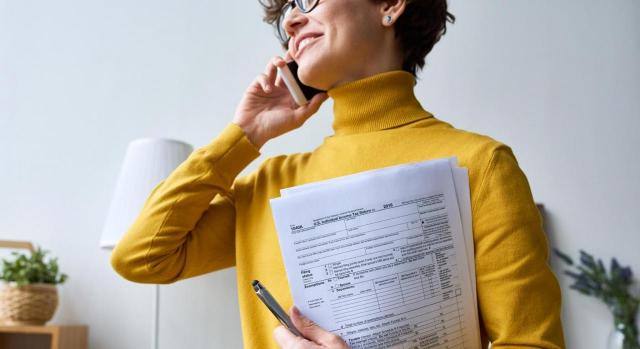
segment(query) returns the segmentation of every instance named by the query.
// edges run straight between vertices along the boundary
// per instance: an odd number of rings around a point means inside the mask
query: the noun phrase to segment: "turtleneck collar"
[[[394,70],[377,74],[347,83],[331,89],[327,93],[334,101],[333,109],[334,113],[333,129],[336,135],[341,135],[370,132],[396,127],[433,116],[429,111],[424,110],[414,94],[415,77],[409,72],[401,70]]]

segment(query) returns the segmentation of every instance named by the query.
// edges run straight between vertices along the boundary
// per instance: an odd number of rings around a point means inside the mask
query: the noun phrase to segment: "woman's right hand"
[[[277,74],[276,67],[282,67],[287,64],[282,57],[276,56],[267,65],[264,73],[259,75],[245,91],[244,95],[236,109],[232,122],[241,127],[251,142],[258,148],[271,139],[302,126],[307,119],[317,112],[320,106],[328,97],[326,92],[317,94],[305,106],[298,106],[291,95],[282,79]],[[290,59],[288,51],[285,58]]]

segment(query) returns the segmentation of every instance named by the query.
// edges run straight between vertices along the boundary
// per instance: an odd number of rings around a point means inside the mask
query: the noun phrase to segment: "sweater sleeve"
[[[259,151],[248,139],[240,127],[231,122],[211,143],[192,152],[188,158],[152,190],[138,216],[112,252],[110,260],[113,268],[123,277],[133,282],[165,284],[235,265],[235,211],[233,193],[235,178],[248,164],[260,155]]]
[[[473,221],[475,241],[477,288],[481,320],[492,344],[492,348],[565,348],[561,320],[561,294],[558,282],[548,264],[548,243],[542,227],[541,217],[533,199],[528,182],[509,146],[501,145],[494,149],[480,184],[479,193],[474,205]]]

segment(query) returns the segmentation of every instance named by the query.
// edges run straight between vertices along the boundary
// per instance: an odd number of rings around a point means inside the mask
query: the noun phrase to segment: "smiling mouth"
[[[296,56],[299,57],[302,51],[309,46],[316,42],[322,35],[318,35],[320,36],[306,38],[303,40],[301,42],[297,51]]]

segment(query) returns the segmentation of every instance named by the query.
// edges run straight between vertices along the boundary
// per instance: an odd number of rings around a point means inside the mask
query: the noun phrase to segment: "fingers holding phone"
[[[308,103],[301,105],[296,102],[289,90],[286,83],[277,79],[280,74],[276,73],[278,69],[286,69],[288,63],[281,57],[277,56],[272,58],[266,66],[264,72],[257,76],[246,90],[240,102],[236,108],[232,122],[241,127],[251,142],[259,148],[269,140],[299,127],[318,110],[320,106],[327,98],[326,93],[318,93]]]
[[[261,76],[261,82],[264,92],[268,93],[272,92],[274,88],[285,88],[284,84],[280,81],[280,77],[276,71],[286,65],[286,61],[281,57],[275,55],[267,65],[264,72]]]
[[[286,87],[285,83],[280,74],[277,74],[276,78],[275,85],[279,87]],[[285,51],[285,56],[283,60],[286,63],[293,61],[293,59],[290,54],[289,51]],[[282,62],[278,65],[275,66],[278,67],[282,68],[283,66]]]

